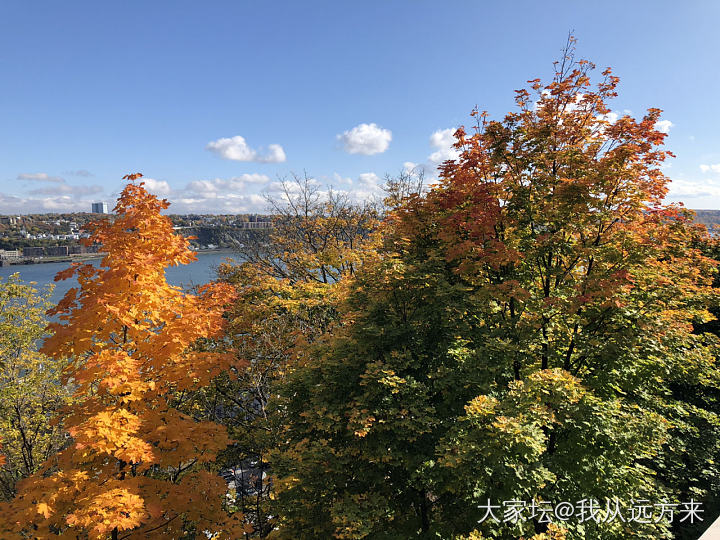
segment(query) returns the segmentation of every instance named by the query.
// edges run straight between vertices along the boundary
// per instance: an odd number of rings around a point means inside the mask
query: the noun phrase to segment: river
[[[169,283],[186,288],[207,283],[216,277],[216,267],[228,259],[239,260],[239,255],[235,253],[222,251],[198,252],[198,260],[190,264],[168,268],[165,273]],[[75,278],[57,282],[54,282],[54,276],[60,271],[68,268],[70,264],[66,263],[48,263],[24,265],[15,265],[0,267],[0,276],[3,282],[13,273],[19,273],[22,280],[26,282],[33,281],[37,283],[37,287],[41,288],[48,284],[54,284],[55,286],[51,299],[52,303],[57,303],[64,295],[66,291],[77,284]],[[97,265],[101,259],[93,259],[93,264]]]

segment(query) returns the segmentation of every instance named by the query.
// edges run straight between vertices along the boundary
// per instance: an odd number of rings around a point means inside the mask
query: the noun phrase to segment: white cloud
[[[374,173],[363,173],[358,176],[358,183],[364,186],[371,187],[377,187],[381,179]]]
[[[700,182],[680,179],[674,179],[669,186],[669,198],[676,200],[686,198],[694,198],[707,197],[720,198],[720,183],[715,182],[701,181]]]
[[[65,180],[63,178],[56,176],[51,176],[46,173],[22,173],[17,176],[17,180],[38,181],[42,182],[61,183],[65,183]]]
[[[147,190],[155,195],[165,196],[170,194],[171,190],[170,186],[167,181],[162,180],[158,180],[151,178],[143,177],[142,180],[144,183]]]
[[[668,134],[670,130],[670,128],[674,126],[674,125],[671,121],[667,120],[661,120],[656,122],[654,126],[656,130],[666,134]]]
[[[232,178],[232,180],[237,180],[241,181],[245,183],[254,184],[265,184],[270,181],[270,178],[266,175],[255,173],[247,173],[237,177]]]
[[[167,211],[174,214],[201,213],[224,214],[249,213],[261,213],[267,211],[267,202],[261,194],[248,194],[209,192],[204,194],[184,194],[170,199],[171,206]]]
[[[101,193],[104,189],[98,185],[74,185],[68,184],[64,178],[57,176],[52,176],[46,173],[22,173],[17,176],[18,180],[26,181],[36,183],[42,186],[28,191],[29,195],[61,196],[65,197],[76,196],[74,197]],[[44,202],[42,207],[55,208],[52,198],[43,199]],[[64,208],[68,206],[69,202],[63,198],[64,202],[58,208]],[[36,208],[39,203],[35,202]]]
[[[0,214],[12,214],[16,215],[19,213],[27,214],[34,213],[53,213],[76,212],[90,212],[92,199],[82,199],[77,197],[77,194],[73,195],[65,195],[42,197],[23,197],[7,194],[0,193]]]
[[[382,179],[376,174],[372,172],[359,174],[356,180],[350,185],[343,190],[337,191],[347,196],[351,200],[358,203],[370,201],[379,201],[384,197],[382,185]]]
[[[704,173],[712,172],[720,174],[720,163],[716,163],[718,164],[702,164],[699,166],[701,171]]]
[[[423,175],[425,183],[432,183],[437,181],[437,163],[430,162],[422,163],[416,163],[408,161],[403,164],[403,173],[411,175]]]
[[[102,187],[98,185],[80,186],[71,185],[63,183],[64,184],[59,184],[36,189],[29,191],[30,194],[39,195],[87,195],[99,193],[103,191]]]
[[[282,193],[286,191],[292,193],[296,193],[301,190],[301,186],[297,182],[291,181],[281,182],[283,181],[275,181],[268,184],[265,191],[272,192],[277,192]],[[320,182],[314,178],[309,178],[307,182],[309,186],[313,186],[315,187],[320,186]]]
[[[243,174],[243,175],[227,179],[217,178],[210,180],[201,180],[190,182],[187,187],[187,190],[197,193],[218,192],[236,192],[243,191],[249,188],[249,185],[263,185],[269,183],[270,179],[267,175],[257,174]]]
[[[422,168],[423,166],[417,163],[411,162],[412,161],[408,161],[403,163],[403,172],[406,174],[410,174],[419,170],[418,167]]]
[[[268,210],[266,201],[262,194],[252,191],[268,184],[271,179],[266,175],[249,173],[230,178],[219,178],[191,181],[182,189],[171,189],[167,182],[154,180],[153,186],[147,185],[150,191],[166,196],[171,205],[167,211],[174,214],[195,213],[226,214],[243,213],[260,213]]]
[[[247,144],[244,137],[238,135],[230,138],[221,138],[215,141],[209,142],[206,146],[206,150],[210,151],[225,159],[235,161],[265,163],[277,163],[286,161],[286,155],[281,145],[277,144],[270,144],[266,151],[252,149]]]
[[[255,213],[268,211],[266,199],[259,193],[251,191],[270,183],[270,178],[266,175],[252,173],[230,178],[219,178],[191,181],[182,189],[172,189],[168,182],[154,179],[143,178],[149,191],[167,198],[171,205],[167,212],[174,214],[193,213],[228,214],[254,212]]]
[[[32,212],[32,209],[28,210],[22,198],[8,194],[0,193],[0,214],[17,214],[20,209],[24,212]]]
[[[264,213],[269,211],[264,191],[272,193],[274,197],[284,197],[282,182],[274,181],[267,175],[252,173],[229,178],[214,178],[191,181],[180,189],[173,188],[167,181],[144,177],[142,180],[149,192],[168,199],[171,205],[166,212],[175,214],[196,213],[228,214],[239,213]],[[0,214],[17,213],[20,208],[23,213],[72,212],[89,211],[91,203],[104,198],[110,202],[117,195],[101,195],[102,189],[98,185],[74,186],[64,182],[31,185],[37,190],[23,194],[0,194]],[[382,180],[376,173],[367,172],[351,177],[346,177],[336,173],[322,180],[310,179],[309,183],[318,190],[319,195],[326,194],[331,184],[335,184],[338,193],[344,193],[353,201],[377,200],[382,197]],[[297,192],[298,186],[293,182],[286,182],[291,193]]]
[[[379,201],[384,197],[383,188],[383,179],[373,172],[361,173],[355,178],[347,177],[336,172],[330,177],[322,177],[322,182],[314,178],[309,179],[310,184],[319,196],[326,196],[331,188],[336,194],[345,196],[351,201],[359,203],[370,201]],[[285,190],[282,182],[278,181],[270,183],[267,187],[266,192],[276,199],[285,200]],[[298,193],[300,186],[291,181],[284,184],[290,195]]]
[[[77,170],[67,171],[64,174],[81,177],[94,177],[95,175],[89,171],[85,169],[81,169]]]
[[[44,198],[41,201],[42,208],[46,211],[51,212],[64,212],[71,211],[79,207],[84,211],[87,211],[87,208],[90,207],[90,201],[84,202],[76,199],[70,196],[64,195],[66,196]]]
[[[286,162],[286,155],[281,145],[277,144],[269,144],[268,147],[268,154],[259,161],[264,162],[271,162],[275,163],[280,162]]]
[[[460,153],[457,149],[453,148],[453,145],[456,141],[454,135],[456,128],[446,128],[448,129],[439,130],[433,133],[430,138],[430,145],[436,150],[427,158],[433,163],[438,164],[447,160],[456,159],[459,157]]]
[[[349,185],[353,184],[353,182],[352,178],[348,177],[344,177],[339,174],[337,172],[333,174],[333,183],[341,185]]]
[[[386,152],[392,139],[392,135],[391,131],[380,127],[374,123],[367,124],[363,123],[336,136],[343,143],[345,151],[351,154],[356,154],[371,155]]]

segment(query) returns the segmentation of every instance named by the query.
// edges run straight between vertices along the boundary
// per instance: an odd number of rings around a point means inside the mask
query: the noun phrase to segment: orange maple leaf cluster
[[[50,313],[57,316],[42,350],[51,357],[71,357],[63,381],[76,389],[77,402],[67,411],[64,421],[72,440],[70,445],[53,458],[35,475],[19,483],[17,498],[4,506],[0,537],[85,536],[92,538],[151,537],[181,537],[189,525],[235,538],[243,528],[237,515],[229,518],[222,506],[226,485],[219,476],[197,467],[212,460],[230,442],[224,427],[211,422],[200,422],[172,407],[176,394],[198,388],[223,369],[229,354],[195,350],[197,339],[217,337],[222,331],[224,309],[234,298],[234,288],[225,284],[209,284],[193,295],[167,283],[164,269],[196,260],[187,239],[174,233],[170,219],[160,213],[170,204],[148,193],[132,174],[116,205],[114,218],[91,223],[89,242],[101,244],[105,255],[99,266],[77,264],[57,275],[56,280],[77,276],[79,288],[72,288]]]

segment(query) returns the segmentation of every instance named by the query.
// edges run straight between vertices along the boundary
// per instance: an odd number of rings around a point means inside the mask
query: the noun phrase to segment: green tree
[[[679,421],[684,403],[671,394],[673,385],[680,382],[719,387],[713,335],[693,333],[693,324],[713,318],[706,308],[717,294],[709,287],[715,264],[695,246],[704,234],[681,208],[662,205],[668,181],[659,168],[669,153],[661,148],[665,135],[655,128],[661,111],[652,108],[639,120],[626,115],[612,122],[607,102],[616,95],[617,78],[607,69],[594,89],[590,82],[591,63],[573,60],[572,42],[549,84],[535,80],[516,94],[518,109],[497,122],[474,110],[475,127],[469,135],[463,127],[455,133],[460,157],[441,166],[440,183],[425,196],[411,196],[384,222],[380,253],[348,282],[340,329],[307,352],[307,363],[290,373],[281,393],[288,423],[272,465],[278,474],[279,538],[341,537],[346,538],[450,537],[471,534],[514,539],[549,532],[545,523],[525,509],[519,522],[486,520],[484,506],[515,500],[540,504],[596,498],[605,517],[606,497],[619,497],[629,518],[631,501],[677,502],[682,493],[666,474],[668,458],[681,456],[686,433]],[[670,538],[669,521],[642,523],[568,520],[563,526],[568,538]]]
[[[696,540],[720,514],[720,389],[712,377],[686,379],[675,378],[669,386],[669,402],[672,406],[665,409],[675,427],[671,432],[674,436],[666,445],[656,465],[659,471],[659,476],[663,482],[674,487],[679,493],[678,499],[686,501],[692,498],[703,501],[703,521],[694,524],[676,523],[673,531],[677,539]],[[714,318],[710,320],[699,318],[694,322],[694,331],[698,334],[709,333],[720,338],[720,301],[715,296],[708,307]],[[717,236],[702,238],[696,245],[716,262],[720,262],[720,243]],[[714,273],[713,288],[720,289],[720,274]]]
[[[24,283],[17,272],[0,284],[0,436],[6,461],[0,468],[0,499],[9,500],[15,495],[15,487],[18,481],[31,475],[52,455],[62,448],[66,440],[62,422],[51,422],[61,409],[70,402],[71,389],[60,382],[60,374],[66,362],[50,358],[38,352],[37,343],[45,336],[47,323],[45,312],[51,305],[49,301],[52,287],[40,291],[30,283]]]
[[[231,365],[229,372],[215,379],[210,387],[195,394],[188,406],[200,411],[208,418],[226,425],[234,443],[222,457],[222,463],[233,475],[236,487],[234,501],[254,530],[245,536],[266,536],[272,529],[270,492],[272,472],[267,460],[269,451],[281,444],[284,412],[275,405],[276,387],[297,364],[303,364],[306,347],[320,336],[331,331],[337,314],[338,284],[353,274],[365,253],[373,249],[368,236],[377,223],[377,209],[371,205],[353,203],[345,194],[335,192],[321,193],[316,182],[307,176],[296,176],[285,182],[281,195],[267,199],[273,211],[273,226],[266,235],[249,235],[238,249],[243,262],[236,265],[225,265],[220,268],[220,277],[235,286],[238,296],[221,344],[234,350],[238,361]]]

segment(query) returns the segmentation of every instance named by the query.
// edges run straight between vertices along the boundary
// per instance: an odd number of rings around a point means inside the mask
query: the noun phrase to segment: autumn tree
[[[117,203],[114,218],[91,223],[89,242],[100,242],[105,255],[99,265],[75,265],[55,276],[58,280],[76,276],[79,287],[73,287],[50,313],[60,320],[49,325],[53,334],[45,341],[41,351],[54,359],[70,359],[63,380],[75,386],[75,400],[63,417],[72,440],[68,447],[46,461],[38,473],[19,483],[15,500],[2,507],[0,527],[2,537],[143,538],[183,538],[197,534],[236,539],[243,532],[238,519],[228,517],[223,506],[226,484],[211,468],[212,460],[230,441],[223,427],[209,421],[199,422],[174,407],[183,394],[208,383],[223,367],[224,356],[199,343],[222,332],[224,307],[233,299],[232,287],[221,284],[206,285],[194,296],[166,283],[165,269],[169,266],[189,263],[196,259],[185,238],[174,234],[170,220],[160,213],[170,204],[148,193],[132,174]]]
[[[428,187],[426,181],[425,167],[420,165],[410,168],[405,168],[396,175],[386,174],[385,181],[382,187],[385,195],[382,202],[383,215],[389,211],[396,208],[405,202],[415,197],[423,196],[427,191]]]
[[[663,482],[673,486],[679,493],[679,500],[702,499],[704,511],[703,522],[674,524],[673,532],[678,539],[691,540],[699,538],[720,513],[720,427],[720,389],[712,377],[696,379],[675,378],[669,387],[674,405],[669,411],[673,416],[676,435],[667,445],[658,464],[659,475]],[[694,330],[697,334],[709,333],[720,338],[720,297],[716,296],[711,301],[708,307],[714,318],[709,320],[700,318],[693,322]],[[695,246],[720,264],[720,241],[716,235],[697,238]],[[713,288],[720,289],[720,273],[713,273]]]
[[[331,190],[322,190],[315,180],[305,175],[282,180],[280,191],[267,195],[268,205],[272,214],[272,227],[264,232],[250,231],[238,247],[240,263],[222,265],[219,276],[236,288],[238,297],[229,315],[229,323],[219,345],[234,349],[238,362],[230,366],[229,372],[216,378],[211,386],[194,394],[191,406],[204,412],[206,417],[226,425],[234,443],[219,459],[236,488],[233,500],[254,530],[246,536],[266,536],[272,529],[270,502],[272,474],[266,453],[280,444],[284,413],[275,406],[276,387],[302,358],[307,345],[332,329],[337,313],[337,284],[353,274],[366,251],[371,249],[369,234],[377,225],[378,210],[373,205],[353,202],[347,194]]]
[[[306,174],[281,180],[279,191],[266,193],[266,198],[272,218],[272,227],[267,238],[255,243],[249,239],[236,248],[243,260],[249,263],[261,273],[272,278],[286,280],[289,284],[302,283],[326,284],[336,282],[344,275],[352,275],[354,266],[364,241],[375,227],[378,215],[378,207],[370,202],[353,202],[347,193],[331,189],[322,189],[318,181]]]
[[[69,400],[70,389],[60,383],[60,375],[66,361],[52,359],[38,352],[38,344],[44,336],[47,323],[45,312],[51,306],[49,299],[52,287],[40,291],[30,283],[24,283],[18,274],[13,274],[4,282],[0,282],[0,439],[3,444],[4,463],[0,467],[0,500],[10,500],[15,494],[15,486],[18,481],[31,475],[52,455],[62,448],[65,443],[65,433],[60,422],[49,422]]]
[[[718,417],[696,402],[691,409],[672,389],[679,383],[719,388],[715,338],[692,327],[712,318],[707,308],[717,295],[709,286],[715,265],[696,245],[705,234],[682,208],[662,203],[669,182],[659,167],[670,154],[661,148],[666,135],[656,128],[661,110],[651,109],[639,120],[627,115],[614,120],[608,102],[616,96],[617,79],[608,69],[592,88],[589,61],[575,61],[571,45],[547,85],[536,79],[516,94],[517,109],[497,122],[474,110],[474,129],[455,132],[459,158],[442,164],[439,183],[425,196],[411,196],[385,221],[378,257],[346,284],[347,297],[339,317],[345,324],[306,353],[307,362],[289,375],[281,393],[289,421],[282,435],[288,446],[279,449],[271,462],[278,476],[278,538],[348,538],[473,537],[514,538],[546,535],[606,539],[671,537],[667,518],[640,523],[610,519],[606,498],[619,498],[627,515],[632,501],[679,503],[680,492],[671,461],[685,458],[687,436],[696,429],[687,421],[700,409],[715,423]],[[599,520],[568,520],[552,531],[526,507],[517,521],[485,520],[488,502],[519,501],[536,505],[597,499]]]

